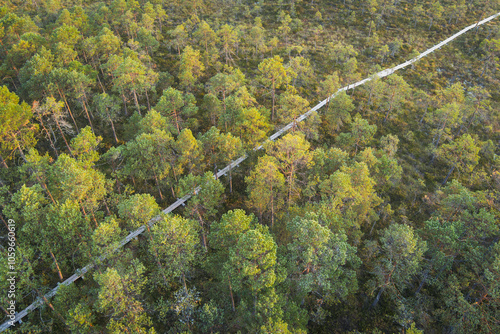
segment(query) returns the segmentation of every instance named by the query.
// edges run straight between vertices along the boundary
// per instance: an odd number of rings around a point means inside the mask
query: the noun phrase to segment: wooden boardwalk
[[[269,137],[268,139],[273,141],[292,128],[295,124],[304,120],[327,103],[339,93],[351,89],[364,84],[376,76],[382,78],[391,75],[396,71],[404,68],[410,65],[452,41],[461,35],[500,16],[500,12],[471,25],[425,51],[419,55],[403,63],[391,68],[378,72],[373,76],[342,88],[335,93],[319,103],[314,107]],[[101,262],[107,258],[109,253],[102,255],[93,262],[78,270],[74,274],[51,290],[44,297],[48,299],[54,296],[57,292],[60,285],[69,285],[89,272],[96,264]],[[18,322],[28,314],[43,304],[42,298],[38,297],[33,303],[20,312],[16,313],[14,323]],[[218,178],[227,174],[230,170],[240,165],[249,155],[245,154],[232,162],[213,176]],[[112,252],[117,251],[131,241],[136,238],[146,230],[145,225],[132,232],[125,238],[120,243]],[[179,199],[161,212],[167,214],[171,212],[191,198],[191,195],[187,195]],[[0,333],[11,327],[11,322],[7,321],[0,326]],[[151,219],[148,223],[150,227],[160,220],[161,216],[158,216]],[[259,150],[263,148],[261,144],[253,150]],[[194,191],[197,192],[202,188],[198,187]]]

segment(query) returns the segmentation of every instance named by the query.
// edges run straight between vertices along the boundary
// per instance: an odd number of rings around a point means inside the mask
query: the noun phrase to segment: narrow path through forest
[[[270,140],[275,140],[293,127],[297,122],[301,122],[326,104],[340,92],[349,90],[361,85],[371,80],[376,76],[382,78],[391,75],[396,71],[410,65],[445,45],[461,35],[500,16],[500,12],[483,20],[473,24],[465,28],[443,41],[430,48],[414,58],[392,68],[386,69],[377,73],[373,76],[342,88],[332,95],[319,103],[314,107],[269,137]],[[91,263],[82,268],[77,270],[73,275],[59,284],[44,296],[47,299],[53,297],[57,292],[60,285],[69,285],[83,276],[97,264],[106,259],[109,253],[101,255],[94,263]],[[7,321],[0,326],[0,333],[9,328],[11,324],[19,321],[29,313],[33,311],[44,303],[43,299],[38,296],[37,300],[22,311],[17,313],[14,321]],[[117,251],[132,240],[136,238],[146,230],[146,225],[145,225],[132,232],[125,238],[120,243],[112,252]],[[217,179],[236,167],[249,156],[246,154],[233,161],[227,166],[216,174]],[[165,214],[168,214],[186,202],[193,195],[186,195],[178,200],[161,212]],[[150,227],[162,218],[158,216],[151,219],[148,223]],[[263,148],[261,144],[253,150],[259,150]],[[195,192],[199,191],[200,187],[197,187]]]

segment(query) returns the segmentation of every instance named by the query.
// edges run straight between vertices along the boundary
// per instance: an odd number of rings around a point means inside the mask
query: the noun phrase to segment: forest
[[[381,79],[376,73],[408,61],[466,27],[500,12],[500,0],[0,0],[0,292],[1,330],[14,333],[355,333],[500,333],[500,17],[477,26],[405,68]],[[371,79],[353,89],[340,89],[366,78]],[[335,93],[321,108],[302,115]],[[13,316],[28,308],[22,320]]]

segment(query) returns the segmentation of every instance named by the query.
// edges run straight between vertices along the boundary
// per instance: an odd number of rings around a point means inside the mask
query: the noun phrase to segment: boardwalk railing
[[[391,68],[378,72],[374,76],[349,85],[342,88],[290,123],[269,137],[269,140],[275,140],[293,127],[297,123],[303,121],[313,113],[325,105],[340,92],[349,90],[366,83],[376,76],[382,78],[391,75],[396,71],[410,65],[445,45],[468,31],[486,23],[500,16],[500,12],[467,27],[415,57],[403,63]],[[44,295],[47,299],[54,296],[57,292],[60,285],[69,285],[84,275],[93,268],[96,264],[106,259],[109,253],[99,257],[95,263],[91,263],[82,268],[77,270],[74,274]],[[28,314],[43,304],[42,298],[38,297],[34,302],[22,311],[17,313],[14,321],[7,321],[0,326],[0,333],[9,328],[13,323],[18,322]],[[249,156],[246,154],[232,162],[213,176],[218,178],[223,176],[243,162]],[[145,225],[132,232],[125,238],[120,243],[112,252],[114,252],[118,250],[141,234],[147,229]],[[171,212],[186,202],[193,195],[187,195],[179,199],[161,212],[166,214]],[[150,227],[160,220],[162,216],[158,216],[151,219],[148,223]],[[253,150],[259,150],[263,148],[261,144]],[[197,192],[202,188],[198,187],[194,191]]]

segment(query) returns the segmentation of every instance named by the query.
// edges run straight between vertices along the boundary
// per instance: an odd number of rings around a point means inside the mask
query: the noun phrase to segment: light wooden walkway
[[[373,76],[342,88],[335,93],[319,103],[314,107],[269,137],[270,140],[275,140],[293,127],[297,122],[301,122],[326,104],[340,92],[349,90],[366,83],[376,76],[382,78],[390,75],[397,71],[410,65],[452,41],[461,35],[500,16],[500,12],[469,26],[427,50],[414,58],[394,67],[378,72]],[[91,263],[76,271],[73,275],[44,295],[47,300],[56,294],[60,285],[69,285],[84,275],[93,268],[96,264],[101,262],[107,258],[108,254],[104,254]],[[43,304],[43,301],[39,296],[36,301],[20,312],[16,313],[16,317],[13,323],[18,322],[28,314]],[[117,251],[132,240],[136,238],[146,230],[145,225],[132,232],[125,238],[120,243],[112,252]],[[217,178],[226,175],[230,169],[234,169],[249,156],[246,154],[233,161],[227,166],[216,174]],[[171,212],[191,198],[191,195],[186,195],[175,202],[164,210],[162,212],[166,214]],[[10,321],[7,321],[0,326],[0,333],[11,327]],[[148,223],[149,227],[153,225],[162,218],[158,216],[151,219]],[[253,150],[259,150],[263,148],[261,144]],[[198,187],[195,192],[199,191],[200,187]]]

